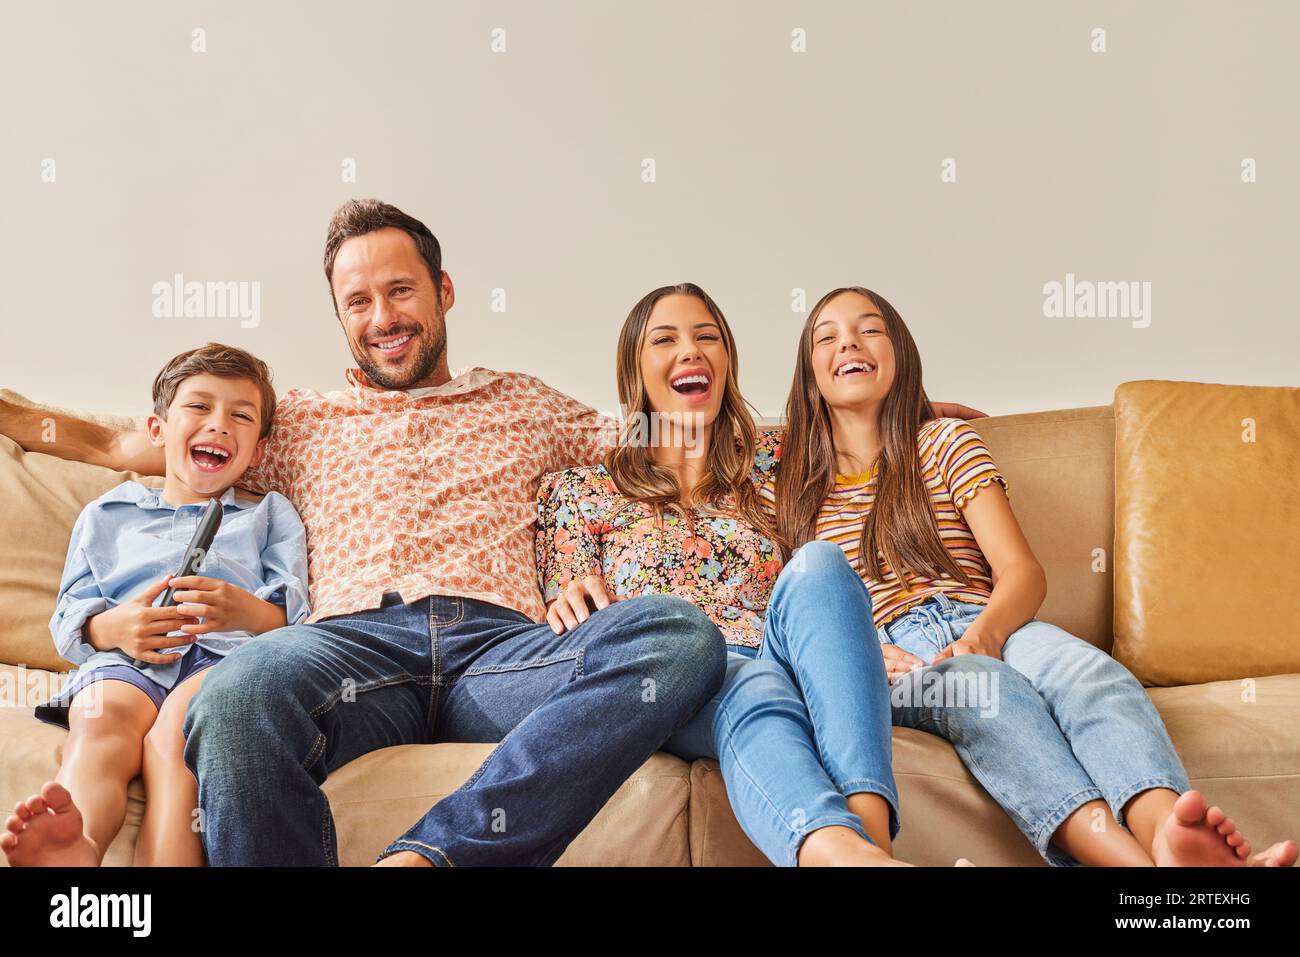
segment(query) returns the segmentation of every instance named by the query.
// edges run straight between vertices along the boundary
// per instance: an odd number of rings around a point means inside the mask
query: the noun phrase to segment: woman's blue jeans
[[[934,733],[950,741],[969,770],[1049,863],[1060,866],[1078,863],[1049,842],[1060,825],[1084,803],[1102,798],[1122,826],[1127,802],[1146,789],[1165,788],[1181,793],[1191,787],[1158,712],[1134,675],[1102,650],[1046,622],[1032,620],[1013,633],[1003,646],[1001,660],[979,655],[962,655],[910,673],[894,685],[891,694],[894,723]],[[930,662],[938,652],[960,638],[985,606],[953,600],[939,593],[885,625],[880,638]]]
[[[775,864],[793,866],[805,836],[831,824],[850,828],[869,840],[860,820],[849,808],[845,797],[862,792],[877,794],[890,804],[890,838],[898,831],[898,797],[892,771],[889,689],[866,588],[839,548],[830,542],[812,541],[795,553],[777,580],[767,611],[762,646],[756,658],[750,649],[732,647],[722,688],[663,748],[687,760],[710,756],[718,759],[734,813],[748,837]]]

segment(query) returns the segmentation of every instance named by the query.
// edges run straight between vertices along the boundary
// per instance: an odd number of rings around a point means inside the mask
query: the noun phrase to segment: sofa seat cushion
[[[395,746],[368,753],[330,774],[324,786],[336,821],[340,865],[369,866],[384,847],[419,820],[434,803],[459,788],[482,764],[494,747],[488,744],[447,744]],[[662,752],[655,754],[629,778],[560,858],[559,865],[598,866],[690,866],[687,820],[690,784],[690,767],[680,759]]]

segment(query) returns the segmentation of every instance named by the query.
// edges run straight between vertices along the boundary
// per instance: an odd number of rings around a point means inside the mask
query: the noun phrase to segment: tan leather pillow
[[[152,487],[162,487],[163,479],[64,460],[50,455],[27,452],[11,440],[0,435],[0,662],[65,672],[72,666],[57,653],[47,625],[54,609],[72,527],[84,506],[117,484],[134,479]]]
[[[1300,672],[1300,579],[1296,571],[1300,533],[1300,501],[1295,494],[1300,467],[1300,388],[1250,387],[1142,380],[1122,385],[1115,392],[1116,457],[1115,638],[1113,654],[1147,685],[1170,686],[1257,676]]]

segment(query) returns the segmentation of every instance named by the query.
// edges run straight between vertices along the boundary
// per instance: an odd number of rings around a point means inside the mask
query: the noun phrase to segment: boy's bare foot
[[[94,845],[84,834],[82,816],[72,800],[70,793],[59,783],[50,781],[43,786],[40,793],[16,805],[14,814],[6,821],[6,830],[0,838],[0,845],[12,866],[98,866],[100,862]]]
[[[1295,865],[1300,852],[1296,842],[1291,839],[1274,844],[1269,848],[1249,858],[1249,866],[1258,867],[1291,867]]]
[[[1191,789],[1178,798],[1170,815],[1155,834],[1152,851],[1156,866],[1244,866],[1250,850],[1248,843],[1230,818],[1218,807],[1207,807],[1203,794]]]

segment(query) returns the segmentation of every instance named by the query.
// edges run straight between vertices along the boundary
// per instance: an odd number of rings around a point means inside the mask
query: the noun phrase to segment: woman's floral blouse
[[[628,597],[652,594],[673,594],[696,603],[720,629],[728,644],[757,648],[761,643],[765,610],[782,562],[776,543],[747,523],[720,511],[696,508],[690,523],[666,511],[662,527],[656,525],[651,507],[624,499],[602,464],[550,473],[541,480],[536,548],[538,569],[545,600],[550,603],[570,581],[600,573],[611,596]],[[779,453],[780,431],[759,431],[752,478],[758,488],[772,473]]]

